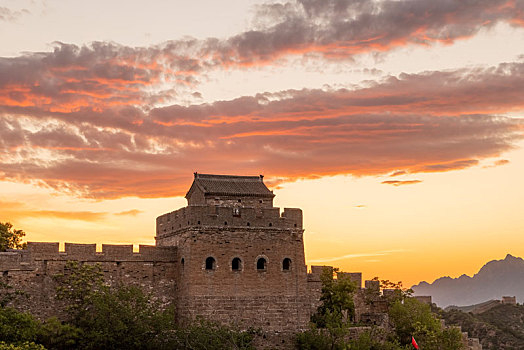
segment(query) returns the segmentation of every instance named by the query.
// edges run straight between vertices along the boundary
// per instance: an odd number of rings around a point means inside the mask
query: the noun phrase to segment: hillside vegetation
[[[470,337],[479,338],[484,350],[517,349],[524,349],[524,305],[507,305],[501,304],[479,314],[466,313],[459,310],[442,311],[441,317],[446,320],[447,324],[461,325],[463,331],[468,332]]]

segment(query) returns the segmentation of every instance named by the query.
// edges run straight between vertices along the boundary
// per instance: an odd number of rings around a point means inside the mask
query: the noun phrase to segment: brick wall
[[[177,292],[177,309],[181,318],[187,319],[201,316],[227,324],[236,323],[242,328],[258,327],[268,331],[293,331],[306,328],[309,321],[308,296],[306,281],[306,270],[301,229],[213,227],[215,228],[193,228],[177,234],[178,250],[180,260],[184,259],[184,265],[180,272],[180,281]],[[267,264],[264,270],[257,270],[257,260],[261,258],[265,259]],[[240,270],[234,271],[232,262],[235,257],[241,259]],[[206,269],[206,261],[209,257],[213,258],[216,264],[213,269]],[[290,259],[291,263],[289,270],[284,270],[283,259]]]
[[[134,253],[132,245],[102,245],[102,252],[96,252],[96,244],[79,244],[65,243],[65,252],[59,252],[59,243],[39,243],[29,242],[26,250],[14,250],[0,253],[0,269],[2,273],[2,281],[17,290],[22,291],[23,295],[13,301],[12,306],[22,310],[29,311],[38,317],[43,319],[55,315],[58,309],[56,300],[54,300],[56,286],[52,276],[63,273],[66,261],[77,261],[90,264],[100,264],[107,283],[111,285],[119,283],[138,286],[165,305],[172,303],[175,295],[175,272],[177,268],[176,248],[145,246],[140,246],[139,252]]]

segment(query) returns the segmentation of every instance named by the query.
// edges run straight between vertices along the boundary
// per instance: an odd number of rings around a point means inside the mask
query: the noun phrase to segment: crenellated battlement
[[[64,251],[59,251],[59,242],[28,242],[27,249],[25,250],[14,251],[15,255],[17,254],[25,258],[28,262],[31,260],[53,260],[62,261],[67,260],[90,261],[144,261],[167,262],[172,262],[176,260],[176,247],[160,247],[145,245],[139,245],[139,252],[133,252],[133,245],[121,245],[103,244],[101,253],[96,251],[96,244],[65,243],[65,247]],[[2,255],[7,253],[0,253],[0,259],[2,259]],[[3,261],[1,266],[4,266]]]
[[[177,231],[191,227],[217,226],[222,227],[262,228],[285,229],[302,229],[302,210],[294,208],[285,208],[281,214],[279,208],[265,208],[243,207],[196,205],[191,205],[157,217],[156,223],[157,231],[157,237],[171,234]]]

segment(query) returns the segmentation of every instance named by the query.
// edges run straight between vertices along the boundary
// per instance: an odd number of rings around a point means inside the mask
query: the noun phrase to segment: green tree
[[[38,321],[30,314],[21,312],[9,307],[0,307],[0,340],[1,340],[7,343],[12,343],[31,342],[36,341],[40,325]]]
[[[165,349],[185,349],[204,350],[208,349],[219,350],[254,350],[253,342],[254,336],[257,332],[254,330],[240,331],[233,328],[224,326],[217,323],[198,318],[197,320],[182,327],[178,328],[175,332],[171,332],[160,348]]]
[[[81,264],[76,261],[68,261],[65,266],[64,273],[53,276],[57,283],[56,292],[57,299],[65,301],[70,320],[74,323],[78,323],[79,320],[83,319],[93,306],[93,299],[98,292],[104,288],[104,276],[100,264]]]
[[[344,349],[347,347],[346,336],[354,318],[354,304],[353,297],[357,287],[355,283],[350,280],[349,276],[342,273],[337,269],[325,268],[321,275],[322,288],[320,301],[322,302],[317,311],[313,316],[311,328],[307,331],[297,336],[297,344],[300,348],[309,349]]]
[[[14,229],[12,224],[8,222],[4,223],[0,223],[0,251],[5,251],[8,249],[25,249],[26,244],[21,242],[22,238],[25,236],[25,232],[21,230]]]
[[[1,341],[0,342],[0,350],[46,350],[45,347],[39,344],[35,344],[34,342],[25,342],[16,344],[8,343]]]
[[[88,313],[83,314],[81,318],[76,320],[76,325],[83,330],[82,349],[158,349],[157,343],[162,334],[174,329],[174,314],[171,309],[164,310],[139,288],[132,286],[121,286],[113,289],[105,287],[96,292],[91,299],[91,306]]]
[[[458,350],[463,348],[461,341],[461,332],[456,328],[449,328],[443,327],[441,322],[433,312],[432,314],[430,305],[421,302],[414,298],[406,298],[403,300],[395,300],[389,309],[389,316],[395,328],[395,332],[393,339],[401,344],[409,344],[413,335],[423,350]]]
[[[83,332],[80,328],[68,323],[62,322],[55,317],[52,317],[44,322],[41,326],[37,338],[37,343],[42,344],[48,349],[57,350],[73,350],[78,348],[78,345],[83,336]]]
[[[384,338],[386,335],[386,331],[382,328],[374,327],[370,330],[363,333],[356,339],[349,341],[348,349],[355,350],[404,350],[405,348],[395,341],[385,341]]]
[[[162,335],[174,329],[174,315],[171,309],[164,310],[138,287],[130,286],[117,286],[112,288],[104,284],[103,274],[100,265],[79,264],[78,262],[68,262],[64,273],[54,277],[57,282],[57,298],[66,302],[71,324],[80,330],[81,338],[77,340],[76,349],[155,349],[160,347],[159,343],[162,339]],[[71,338],[71,329],[65,334]]]

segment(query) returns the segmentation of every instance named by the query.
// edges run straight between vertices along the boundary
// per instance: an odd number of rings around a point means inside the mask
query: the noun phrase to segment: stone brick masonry
[[[165,305],[175,305],[177,322],[182,323],[200,316],[244,329],[251,327],[264,331],[261,347],[292,348],[292,334],[307,329],[310,318],[320,304],[321,286],[320,275],[325,268],[332,270],[331,266],[312,266],[309,274],[305,263],[301,209],[285,208],[280,214],[280,209],[273,207],[273,193],[264,185],[262,176],[232,176],[197,174],[187,196],[188,206],[160,216],[156,220],[156,246],[140,246],[138,252],[133,252],[132,245],[102,245],[102,251],[97,253],[95,244],[79,244],[65,243],[65,251],[59,251],[59,243],[28,243],[27,250],[12,250],[0,253],[0,269],[4,283],[24,292],[24,297],[13,300],[12,306],[32,313],[42,319],[54,316],[59,308],[55,299],[55,286],[53,276],[63,273],[67,261],[77,261],[86,264],[100,264],[108,284],[129,284],[138,286]],[[366,288],[362,288],[362,273],[345,273],[360,289],[355,298],[355,322],[388,327],[387,308],[382,299],[372,297],[380,294],[378,281],[365,281]]]

